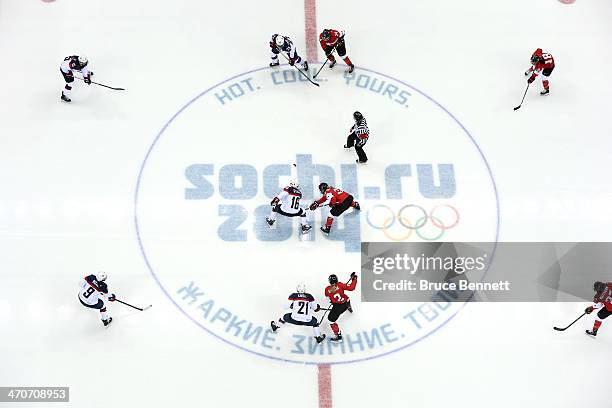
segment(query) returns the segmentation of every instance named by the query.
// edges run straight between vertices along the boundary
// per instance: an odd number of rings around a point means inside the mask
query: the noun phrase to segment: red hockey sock
[[[595,320],[593,328],[593,331],[597,331],[601,325],[602,323],[603,322],[599,320]]]
[[[347,56],[343,58],[344,62],[348,65],[350,66],[353,65],[349,57]]]
[[[547,89],[549,88],[549,82],[548,80],[544,80],[543,83],[544,88]]]
[[[327,219],[325,225],[326,228],[331,228],[331,227],[333,223],[333,217],[327,217]]]
[[[339,329],[339,325],[338,327],[337,323],[334,323],[330,324],[330,326],[334,334],[338,334],[340,330]]]

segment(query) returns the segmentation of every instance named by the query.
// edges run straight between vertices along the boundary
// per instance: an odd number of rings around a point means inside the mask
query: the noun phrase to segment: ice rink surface
[[[424,328],[401,324],[402,316],[417,305],[359,303],[359,289],[352,296],[355,313],[339,320],[345,334],[364,334],[351,344],[296,352],[296,338],[311,335],[307,329],[285,328],[274,336],[261,329],[281,314],[285,298],[300,281],[324,304],[322,292],[330,272],[344,277],[360,268],[358,240],[385,241],[388,237],[366,223],[366,214],[381,224],[386,218],[373,210],[414,203],[428,208],[451,203],[461,216],[441,241],[610,241],[612,133],[608,102],[612,96],[607,67],[612,63],[612,3],[602,0],[578,0],[568,5],[555,0],[475,1],[337,1],[239,2],[75,0],[39,1],[0,0],[0,85],[5,99],[0,109],[0,161],[0,386],[71,386],[70,407],[253,406],[332,407],[569,407],[600,406],[609,384],[605,368],[612,352],[612,332],[605,321],[596,340],[583,335],[593,319],[584,319],[563,334],[551,328],[575,319],[588,303],[456,303],[444,317],[421,322]],[[282,224],[273,236],[260,222],[274,189],[288,180],[292,162],[332,177],[361,200],[363,212],[346,214],[338,221],[336,241],[321,237],[318,214],[311,235],[299,238],[295,225]],[[304,16],[316,6],[316,33],[326,27],[345,29],[348,53],[358,69],[347,79],[341,62],[331,71],[324,67],[319,88],[298,79],[291,67],[268,68],[270,34],[288,34],[305,57],[313,20]],[[154,305],[143,313],[112,303],[113,325],[104,330],[95,312],[83,308],[76,298],[79,279],[98,270],[107,271],[110,290],[129,302]],[[64,55],[87,54],[96,81],[128,89],[122,92],[77,83],[71,105],[59,103],[63,81],[58,69]],[[513,112],[524,92],[530,53],[539,47],[554,54],[556,67],[551,77],[551,95],[540,97],[541,81],[533,83],[521,109]],[[363,112],[373,133],[366,147],[371,162],[358,168],[353,153],[341,149],[355,109]],[[318,177],[298,173],[307,204],[313,197]],[[396,186],[388,176],[400,165],[409,165],[411,175]],[[428,168],[436,181],[453,174],[445,188],[428,182]],[[197,299],[188,293],[189,284],[199,287]],[[331,383],[324,377],[331,364]]]

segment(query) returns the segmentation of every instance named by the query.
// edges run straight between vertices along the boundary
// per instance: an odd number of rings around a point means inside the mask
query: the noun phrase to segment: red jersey
[[[336,285],[336,291],[332,292],[332,286],[327,286],[325,290],[325,296],[328,297],[333,304],[341,304],[345,303],[349,301],[349,297],[344,292],[345,290],[352,291],[356,288],[357,280],[356,278],[353,278],[349,285],[339,282]]]
[[[316,203],[320,205],[328,201],[329,200],[330,207],[333,207],[334,205],[342,203],[344,200],[350,196],[348,193],[341,190],[330,185],[325,191],[323,195],[320,199],[316,200]]]
[[[319,39],[322,48],[335,47],[340,39],[344,36],[344,32],[340,32],[336,30],[330,29],[329,28],[330,35],[329,39],[325,40],[323,38],[323,33],[320,34]]]
[[[551,70],[555,67],[554,59],[552,55],[548,53],[544,53],[539,47],[533,54],[532,57],[538,57],[538,61],[529,69],[532,71],[534,76],[536,76],[546,69]]]
[[[608,282],[604,291],[595,293],[593,302],[598,306],[601,304],[609,311],[612,311],[612,282]]]

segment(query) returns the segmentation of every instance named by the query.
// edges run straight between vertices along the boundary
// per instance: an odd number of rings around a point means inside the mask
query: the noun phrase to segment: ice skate
[[[590,336],[595,337],[596,337],[597,333],[597,330],[586,330],[585,333]]]
[[[546,95],[550,93],[549,88],[545,88],[544,90],[540,92],[540,95]]]
[[[336,64],[337,62],[334,58],[334,60],[330,62],[329,68],[332,69]]]
[[[355,68],[356,67],[353,64],[349,65],[349,67],[348,74],[352,74]]]
[[[269,219],[271,218],[266,217],[266,221],[269,226],[271,229],[275,229],[276,228],[275,225],[275,220]]]
[[[109,326],[111,323],[113,319],[112,318],[112,317],[107,318],[109,319],[103,320],[102,321],[105,327]]]
[[[301,233],[303,234],[307,234],[312,228],[312,226],[308,225],[302,225],[301,228]]]
[[[279,326],[274,322],[276,321],[272,321],[270,322],[271,328],[271,329],[274,333],[278,328],[279,330]]]
[[[280,65],[279,61],[275,61],[277,62],[272,62],[268,65],[271,67],[279,66]]]
[[[342,342],[342,337],[341,333],[337,333],[339,334],[335,334],[330,340],[330,341],[335,342]]]
[[[315,336],[315,338],[318,344],[319,344],[326,338],[326,334],[322,334],[321,336]]]
[[[328,235],[330,232],[331,228],[329,227],[321,227],[320,229],[324,234]]]
[[[67,102],[67,103],[71,102],[71,99],[69,98],[62,92],[61,99],[63,102]]]

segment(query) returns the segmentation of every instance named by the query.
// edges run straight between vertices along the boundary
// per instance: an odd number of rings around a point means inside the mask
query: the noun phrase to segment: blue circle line
[[[411,346],[425,339],[443,327],[462,310],[473,297],[474,293],[465,301],[461,307],[441,324],[423,336],[398,348],[372,356],[337,362],[307,362],[272,356],[248,349],[238,344],[232,342],[220,336],[204,326],[190,315],[179,305],[175,301],[161,283],[154,271],[147,256],[143,245],[138,222],[138,203],[140,187],[145,167],[153,149],[165,131],[176,118],[186,109],[201,97],[220,85],[248,74],[270,68],[266,66],[235,75],[212,86],[200,93],[189,101],[168,120],[155,137],[147,151],[139,171],[134,194],[134,224],[139,247],[147,267],[158,285],[167,298],[179,309],[181,313],[198,326],[221,341],[244,351],[266,358],[289,363],[314,365],[323,364],[348,364],[366,361],[386,356]],[[495,242],[487,268],[483,276],[487,273],[495,253],[499,236],[500,212],[498,191],[491,168],[480,147],[466,128],[461,124],[457,118],[439,103],[420,90],[402,81],[376,71],[359,67],[359,70],[363,70],[389,79],[398,82],[422,95],[444,111],[456,122],[467,135],[478,151],[486,167],[492,182],[496,203],[497,218],[496,223]],[[281,64],[282,67],[289,64]]]

